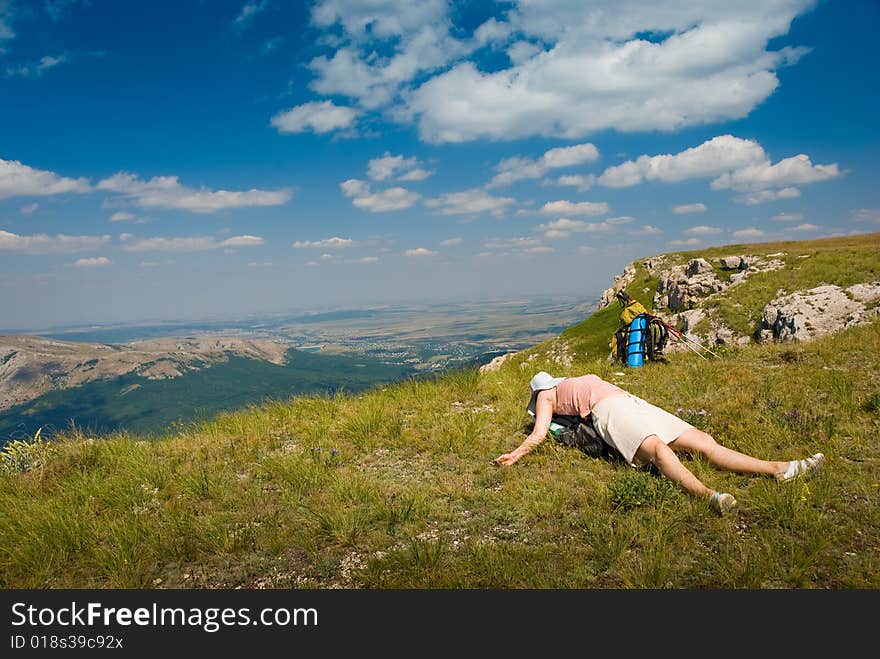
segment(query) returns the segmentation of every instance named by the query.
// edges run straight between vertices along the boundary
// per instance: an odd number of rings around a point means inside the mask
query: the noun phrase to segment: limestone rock
[[[498,371],[504,362],[517,353],[515,352],[511,352],[494,358],[488,363],[479,367],[479,372],[482,373]]]
[[[768,335],[763,332],[769,331],[774,338],[784,341],[796,340],[807,341],[836,331],[842,328],[857,314],[864,311],[864,305],[856,300],[851,300],[838,285],[824,285],[805,291],[801,291],[779,297],[766,306],[762,315],[762,338]]]

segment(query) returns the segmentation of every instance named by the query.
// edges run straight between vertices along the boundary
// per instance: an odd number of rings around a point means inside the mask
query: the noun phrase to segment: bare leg
[[[644,440],[635,455],[634,459],[637,464],[649,462],[655,465],[662,475],[676,483],[686,491],[694,495],[709,498],[716,492],[707,487],[691,472],[682,464],[672,449],[661,441],[656,435],[651,435]]]
[[[749,473],[773,475],[785,471],[790,462],[766,461],[741,453],[718,444],[712,436],[700,430],[694,428],[685,432],[669,444],[669,447],[675,451],[680,451],[700,454],[713,464],[721,468],[740,473]]]

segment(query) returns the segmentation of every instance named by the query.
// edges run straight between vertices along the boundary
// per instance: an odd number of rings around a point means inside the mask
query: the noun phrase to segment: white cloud
[[[568,0],[545,0],[541,2],[521,2],[507,13],[507,20],[488,29],[484,39],[506,39],[512,31],[520,38],[507,49],[513,65],[503,70],[483,72],[473,62],[462,62],[430,79],[406,95],[406,113],[417,122],[421,138],[433,142],[461,142],[479,138],[514,139],[537,135],[571,139],[609,128],[624,132],[668,130],[745,117],[779,86],[776,70],[797,60],[806,49],[767,50],[771,39],[788,33],[792,19],[812,6],[811,0],[745,0],[735,3],[703,2],[658,3],[650,0],[572,2]],[[662,38],[641,38],[649,32]]]
[[[514,157],[503,160],[495,167],[497,173],[489,183],[488,187],[506,185],[519,180],[540,178],[548,171],[552,169],[569,167],[583,163],[596,161],[599,157],[599,150],[591,142],[567,147],[561,147],[548,150],[539,159],[535,160],[523,157]]]
[[[685,230],[685,233],[691,235],[712,235],[716,234],[721,233],[722,229],[715,227],[703,225],[698,225]]]
[[[711,189],[732,189],[739,192],[755,192],[772,188],[780,188],[796,185],[802,185],[837,178],[842,174],[836,163],[827,165],[813,165],[809,157],[803,154],[784,159],[772,166],[769,159],[763,162],[750,165],[720,176],[712,182]]]
[[[420,163],[415,157],[407,158],[401,155],[393,156],[387,150],[383,156],[369,161],[367,173],[369,178],[374,181],[382,181],[396,176],[399,181],[416,181],[425,179],[434,174],[419,167]]]
[[[316,241],[295,241],[291,246],[298,249],[305,248],[318,248],[331,249],[346,248],[355,245],[354,241],[350,239],[335,236],[327,239]]]
[[[270,124],[283,134],[300,133],[309,130],[316,133],[323,133],[351,127],[359,112],[347,106],[337,106],[331,101],[324,101],[320,102],[309,102],[278,113],[271,118]]]
[[[589,190],[596,183],[596,177],[591,174],[589,175],[563,175],[556,179],[555,184],[559,186],[568,186],[575,187],[581,192]]]
[[[195,189],[181,185],[177,176],[160,176],[144,181],[129,173],[121,172],[99,182],[97,189],[119,193],[130,203],[142,207],[151,207],[189,211],[195,213],[210,213],[229,208],[272,206],[286,204],[293,195],[293,190],[286,188],[272,191],[255,189],[244,191],[211,190],[203,188]]]
[[[523,250],[542,245],[541,240],[535,237],[513,237],[511,238],[496,238],[487,240],[483,246],[488,250]]]
[[[566,218],[561,218],[554,221],[536,226],[534,230],[544,233],[545,238],[553,240],[564,238],[573,232],[580,233],[605,233],[610,232],[616,229],[616,225],[627,222],[613,222],[609,220],[597,223],[591,223],[581,220],[573,220]],[[623,218],[628,220],[631,218]]]
[[[377,263],[379,262],[379,258],[374,256],[370,256],[368,257],[364,257],[358,260],[357,262],[361,264],[372,264]]]
[[[35,202],[24,206],[20,208],[20,213],[24,215],[30,215],[37,211],[39,207],[38,203]]]
[[[809,223],[803,223],[793,227],[786,227],[786,230],[796,232],[809,232],[819,230],[821,227],[817,225]]]
[[[77,267],[92,267],[110,265],[111,261],[106,257],[96,257],[94,258],[82,258],[75,261],[74,266]]]
[[[863,208],[861,209],[855,209],[850,212],[851,218],[859,222],[867,221],[868,222],[880,223],[880,208]]]
[[[693,237],[685,240],[675,240],[669,241],[669,245],[682,246],[695,246],[703,244],[703,240],[698,238]]]
[[[39,77],[45,71],[56,67],[68,61],[68,57],[64,54],[56,56],[45,56],[36,61],[32,61],[21,65],[11,67],[7,67],[6,72],[7,76],[14,77]]]
[[[101,247],[111,240],[111,236],[107,235],[99,236],[74,236],[59,234],[52,236],[45,234],[19,235],[6,231],[0,230],[0,251],[12,251],[32,254],[65,253],[93,250]]]
[[[636,185],[645,180],[656,180],[664,182],[678,182],[689,179],[711,177],[766,160],[764,149],[756,141],[746,140],[729,135],[721,135],[706,141],[698,146],[687,149],[676,154],[665,154],[653,156],[643,155],[635,160],[627,161],[619,165],[607,168],[599,178],[599,183],[605,186],[618,188]]]
[[[87,179],[83,178],[74,179],[60,176],[50,171],[37,169],[25,165],[18,161],[0,159],[0,199],[18,196],[45,196],[68,193],[86,193],[92,190]]]
[[[126,241],[134,237],[134,235],[130,233],[122,233],[118,236],[120,241]]]
[[[418,2],[402,2],[395,0],[323,0],[315,5],[312,12],[313,24],[323,28],[333,28],[338,24],[342,29],[341,36],[336,32],[331,33],[338,47],[332,55],[321,55],[311,60],[309,67],[317,76],[310,86],[316,92],[325,95],[343,95],[355,98],[364,108],[378,108],[395,100],[402,85],[419,75],[434,71],[472,48],[450,35],[450,25],[447,0],[425,0]]]
[[[775,215],[770,218],[772,221],[783,222],[797,222],[803,220],[803,215],[800,213],[790,213],[782,212]]]
[[[548,202],[543,205],[539,212],[544,215],[577,215],[596,216],[605,214],[609,212],[609,207],[607,203],[603,202],[572,202],[565,200],[559,200]]]
[[[748,227],[734,232],[733,231],[733,236],[737,238],[755,238],[760,237],[764,235],[763,231],[754,227]]]
[[[444,247],[448,247],[455,246],[462,244],[463,239],[459,237],[442,240],[439,244]]]
[[[110,221],[114,222],[125,221],[131,221],[136,219],[136,215],[128,212],[116,212],[110,216]]]
[[[270,262],[266,261],[268,262],[250,262],[247,264],[249,268],[250,267],[256,268],[261,267],[265,268],[272,267],[274,262]]]
[[[663,233],[661,229],[655,226],[651,225],[645,225],[629,232],[632,235],[657,235]]]
[[[164,237],[157,237],[140,239],[128,242],[123,247],[123,251],[138,252],[153,251],[157,252],[172,251],[201,251],[237,247],[246,247],[262,245],[264,241],[261,237],[246,235],[234,236],[221,242],[212,236]]]
[[[429,250],[425,248],[420,247],[413,249],[409,249],[405,251],[405,256],[427,256],[436,255],[437,252]]]
[[[350,179],[341,183],[340,187],[344,195],[353,199],[352,203],[356,207],[375,212],[385,212],[409,209],[421,199],[421,195],[401,187],[394,187],[374,193],[367,182],[356,179]]]
[[[245,27],[252,21],[255,16],[265,10],[269,5],[268,0],[263,0],[258,2],[248,2],[244,4],[238,15],[235,19],[235,23],[240,27]]]
[[[756,205],[778,200],[785,199],[800,198],[800,192],[798,188],[792,187],[788,187],[778,190],[764,190],[734,197],[734,201],[748,205]]]
[[[494,197],[481,188],[473,188],[461,192],[444,194],[440,197],[426,201],[425,205],[430,208],[436,208],[440,214],[445,215],[474,214],[488,212],[497,217],[503,215],[507,207],[516,203],[516,199],[509,197]]]
[[[708,208],[702,203],[693,203],[687,204],[677,205],[672,208],[673,213],[678,214],[684,214],[706,212]]]
[[[551,253],[556,252],[554,248],[549,246],[545,246],[537,246],[525,249],[524,252],[528,254],[536,254]]]
[[[238,236],[232,237],[221,242],[220,245],[224,247],[246,247],[263,245],[265,241],[262,237],[247,235]]]

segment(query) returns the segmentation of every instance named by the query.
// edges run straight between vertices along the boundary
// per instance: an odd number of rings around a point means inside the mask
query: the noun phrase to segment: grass
[[[76,429],[53,442],[23,442],[6,447],[15,453],[0,472],[0,588],[730,588],[880,588],[880,396],[880,323],[852,328],[807,344],[769,344],[725,349],[711,362],[690,353],[669,354],[668,363],[622,370],[606,360],[609,333],[617,324],[614,304],[550,341],[513,356],[496,373],[463,370],[380,386],[360,394],[321,394],[270,402],[186,426],[154,440],[123,433],[96,440]],[[792,459],[824,451],[826,467],[807,479],[781,484],[769,478],[723,473],[697,457],[686,463],[709,486],[733,493],[741,504],[737,514],[718,518],[704,501],[689,497],[651,471],[636,471],[618,461],[592,458],[548,441],[510,469],[496,466],[490,460],[520,444],[527,431],[528,380],[540,368],[565,377],[592,371],[691,421],[728,446],[763,458]],[[644,303],[652,286],[642,271],[628,291]],[[559,343],[566,343],[574,360],[568,365],[557,361]]]
[[[828,456],[826,469],[810,479],[786,484],[718,471],[698,458],[687,464],[710,485],[734,493],[741,505],[736,516],[722,518],[654,473],[634,470],[618,462],[592,458],[548,442],[512,468],[499,468],[489,461],[522,441],[527,384],[533,368],[520,369],[524,354],[496,373],[458,372],[430,379],[409,380],[360,394],[304,397],[227,414],[153,442],[124,434],[97,441],[75,434],[54,442],[29,466],[10,467],[0,478],[0,503],[6,512],[0,521],[0,584],[5,588],[125,587],[480,588],[874,588],[880,585],[880,450],[877,446],[880,326],[874,323],[799,347],[794,360],[789,346],[753,346],[705,363],[688,353],[617,376],[602,360],[577,358],[561,375],[600,371],[635,393],[698,423],[726,445],[760,456],[794,459],[821,450]]]

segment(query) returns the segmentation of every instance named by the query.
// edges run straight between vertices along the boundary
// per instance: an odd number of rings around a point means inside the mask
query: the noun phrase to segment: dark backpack
[[[598,434],[593,425],[591,416],[584,418],[577,416],[553,415],[552,422],[558,426],[555,432],[551,429],[551,434],[557,442],[563,445],[576,448],[591,457],[598,457],[611,456],[616,453],[615,449],[604,441]]]

